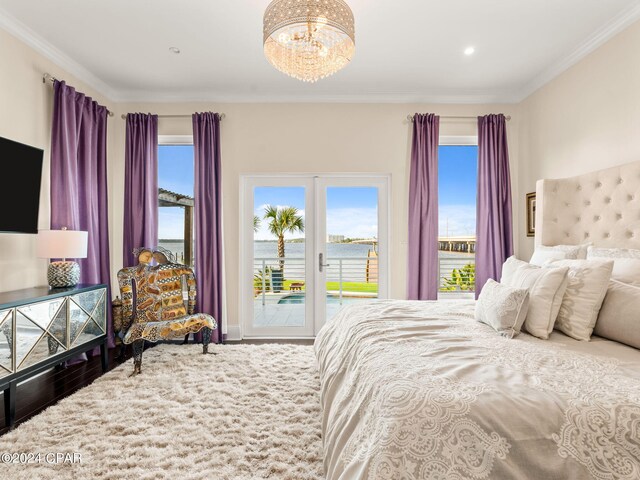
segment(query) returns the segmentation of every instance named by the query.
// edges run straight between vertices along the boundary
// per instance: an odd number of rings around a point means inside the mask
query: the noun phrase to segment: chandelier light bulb
[[[290,42],[291,38],[291,37],[288,33],[284,33],[284,32],[279,34],[278,39],[279,43],[284,44]]]

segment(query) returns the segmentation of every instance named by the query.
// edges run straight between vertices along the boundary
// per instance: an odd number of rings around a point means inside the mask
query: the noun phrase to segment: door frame
[[[321,284],[324,275],[319,272],[317,258],[319,251],[325,253],[326,235],[320,239],[320,230],[326,230],[326,214],[321,227],[321,215],[316,216],[316,212],[326,213],[326,196],[321,195],[319,184],[323,183],[327,186],[371,186],[378,188],[378,231],[379,251],[385,253],[379,256],[379,272],[378,299],[389,298],[390,287],[391,203],[391,174],[364,173],[268,173],[244,174],[240,175],[240,205],[239,234],[240,241],[239,256],[239,326],[241,338],[273,338],[306,339],[315,337],[325,321],[325,305],[323,301],[326,294],[326,285],[322,288],[314,288]],[[253,235],[248,226],[253,224],[253,189],[257,186],[305,186],[305,225],[313,225],[311,236],[305,235],[306,242],[311,241],[311,250],[305,250],[305,267],[310,285],[309,291],[314,293],[306,303],[305,316],[306,325],[301,335],[291,335],[289,327],[272,328],[268,334],[259,334],[247,320],[248,313],[253,313],[253,287],[245,278],[253,278]],[[324,206],[320,211],[320,200]],[[335,180],[331,185],[325,182]]]

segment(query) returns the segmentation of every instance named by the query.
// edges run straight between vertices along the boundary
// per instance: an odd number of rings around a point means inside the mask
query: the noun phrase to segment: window
[[[193,266],[194,256],[194,150],[192,144],[183,143],[179,144],[161,143],[158,150],[158,176],[159,198],[158,231],[159,246],[171,252],[175,262]],[[185,138],[183,142],[189,141]]]
[[[477,173],[478,151],[477,145],[441,145],[439,149],[439,242],[439,263],[440,297],[449,298],[453,297],[464,298],[472,296],[475,291],[475,250]]]

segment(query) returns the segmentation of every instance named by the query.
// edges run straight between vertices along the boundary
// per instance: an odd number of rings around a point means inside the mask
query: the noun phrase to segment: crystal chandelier
[[[275,68],[292,77],[307,82],[313,82],[333,74],[345,67],[353,57],[355,50],[355,34],[353,13],[348,5],[342,0],[275,0],[267,7],[264,17],[264,51],[267,59]]]

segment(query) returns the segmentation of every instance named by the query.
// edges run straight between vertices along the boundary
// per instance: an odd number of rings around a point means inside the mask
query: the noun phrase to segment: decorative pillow
[[[624,283],[640,286],[640,250],[608,248],[599,248],[589,247],[587,257],[589,259],[612,259],[614,263],[612,275],[612,279]]]
[[[566,288],[568,268],[544,269],[519,260],[514,257],[510,257],[503,266],[501,283],[514,288],[525,288],[529,290],[529,306],[524,325],[525,330],[532,335],[546,340],[552,331],[559,311]]]
[[[506,286],[499,283],[492,279],[488,279],[483,288],[476,304],[475,313],[476,320],[491,326],[502,335],[509,338],[513,338],[519,334],[525,319],[529,303],[529,294],[527,289],[518,289]]]
[[[640,349],[640,287],[626,284],[612,280],[610,284],[599,314],[597,322],[593,333],[598,336],[629,345],[634,347]]]
[[[549,261],[553,261],[567,259],[587,259],[587,251],[589,244],[583,244],[579,245],[563,245],[549,246],[537,245],[529,263],[533,265],[542,266]]]
[[[610,280],[613,267],[613,261],[607,260],[561,260],[545,265],[546,268],[569,268],[567,286],[558,315],[555,328],[578,340],[589,341],[593,331]]]

